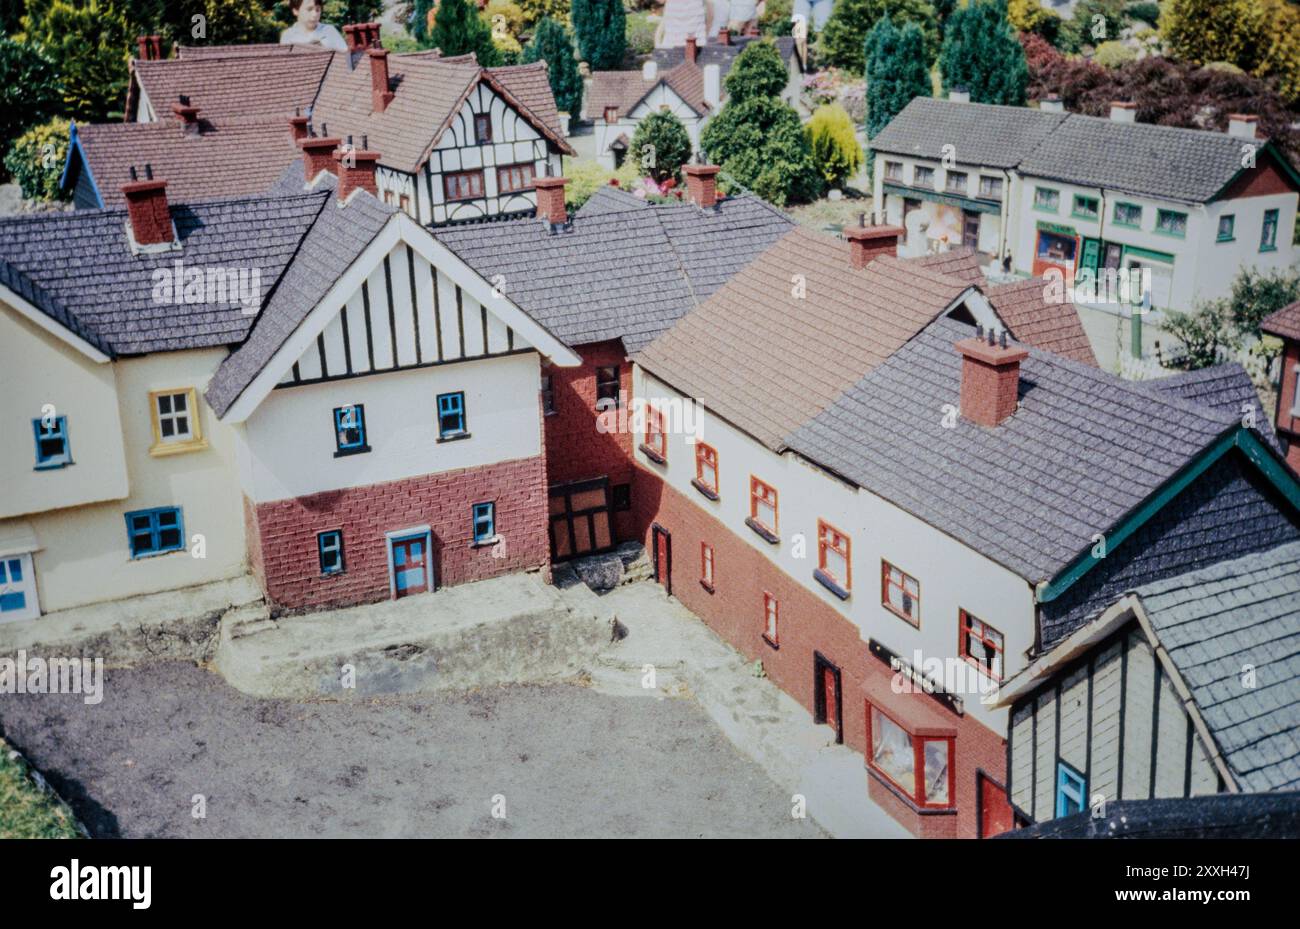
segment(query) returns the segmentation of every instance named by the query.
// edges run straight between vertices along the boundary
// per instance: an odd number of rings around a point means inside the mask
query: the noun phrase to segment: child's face
[[[296,22],[306,30],[314,30],[319,24],[321,17],[321,6],[317,0],[302,0],[296,15]]]

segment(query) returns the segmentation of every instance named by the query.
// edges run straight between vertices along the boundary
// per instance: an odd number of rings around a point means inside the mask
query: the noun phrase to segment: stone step
[[[238,639],[277,628],[277,623],[270,618],[269,608],[264,600],[229,609],[222,618],[222,625],[225,635],[232,639]]]

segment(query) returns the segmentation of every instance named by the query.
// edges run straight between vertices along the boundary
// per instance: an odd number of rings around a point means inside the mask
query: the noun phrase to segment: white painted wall
[[[890,184],[910,186],[914,184],[916,167],[927,167],[934,170],[935,186],[930,192],[962,197],[987,203],[996,202],[978,197],[981,175],[1003,180],[1003,195],[998,213],[980,213],[979,251],[997,257],[1005,251],[1003,233],[1012,204],[1010,196],[1011,182],[1007,171],[988,169],[954,160],[951,172],[967,174],[965,187],[954,192],[947,189],[949,170],[940,162],[876,152],[873,179],[876,208],[874,222],[903,225],[904,197],[884,191],[886,162],[902,164],[902,179],[888,179]],[[912,257],[927,254],[933,245],[920,229],[937,220],[942,205],[924,199],[925,187],[913,198],[921,201],[921,208],[914,212],[921,217],[920,224],[907,227],[909,232],[900,249],[901,256]],[[948,243],[950,248],[961,247],[962,241],[959,234]],[[956,210],[956,219],[960,220],[960,210]],[[960,155],[960,148],[956,148],[955,158]]]
[[[767,557],[771,562],[857,626],[864,641],[872,637],[908,660],[918,648],[925,657],[949,658],[957,656],[959,607],[969,611],[1005,635],[1005,677],[1025,667],[1025,652],[1034,642],[1035,619],[1033,590],[1025,580],[887,501],[867,491],[853,488],[792,453],[777,455],[736,428],[706,413],[701,439],[718,451],[720,500],[710,501],[689,484],[695,476],[695,449],[681,433],[667,436],[667,466],[652,463],[638,450],[638,461]],[[853,591],[848,601],[841,601],[812,577],[817,564],[817,519],[824,519],[851,536]],[[918,579],[921,593],[921,621],[919,630],[882,606],[880,600],[881,558]],[[780,545],[766,543],[744,524],[749,511],[749,481],[752,474],[778,490]],[[650,401],[680,398],[679,393],[638,366],[634,370],[634,396]],[[996,732],[1004,731],[1007,711],[985,708],[976,694],[965,694],[966,712]],[[795,557],[796,535],[804,536],[805,558]]]
[[[659,83],[631,113],[624,114],[614,123],[606,123],[603,114],[593,114],[597,160],[605,168],[613,170],[615,166],[613,153],[608,147],[624,133],[630,142],[641,120],[652,113],[666,108],[680,119],[689,134],[693,150],[698,150],[700,146],[699,137],[706,120],[702,118],[677,94],[664,83]],[[628,158],[637,158],[637,153],[629,151]]]
[[[539,407],[540,364],[536,352],[518,354],[277,389],[260,404],[243,427],[239,451],[241,480],[245,495],[257,503],[536,456],[542,452]],[[365,406],[365,426],[370,452],[336,458],[333,409],[356,404]],[[436,395],[464,390],[469,438],[439,443],[436,416]]]

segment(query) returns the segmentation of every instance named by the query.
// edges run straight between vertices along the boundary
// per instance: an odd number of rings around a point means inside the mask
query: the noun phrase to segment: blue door
[[[1082,812],[1086,805],[1086,780],[1080,773],[1064,762],[1058,762],[1058,773],[1056,797],[1056,817],[1063,817]]]
[[[426,536],[422,534],[390,540],[391,547],[395,597],[399,598],[428,590],[428,541]]]

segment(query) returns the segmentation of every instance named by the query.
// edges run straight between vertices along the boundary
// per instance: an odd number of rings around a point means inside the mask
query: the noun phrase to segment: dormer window
[[[487,114],[476,114],[474,120],[475,140],[476,144],[482,145],[491,143],[493,139],[491,117]]]

